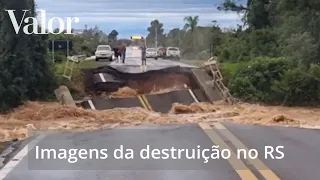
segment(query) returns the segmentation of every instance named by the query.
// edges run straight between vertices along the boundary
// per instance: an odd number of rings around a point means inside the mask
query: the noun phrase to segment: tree
[[[169,46],[180,47],[182,43],[182,39],[184,32],[185,31],[183,31],[178,28],[173,28],[175,29],[170,30],[166,37],[166,44]]]
[[[214,23],[211,29],[210,34],[210,47],[212,48],[211,50],[212,52],[210,53],[215,54],[216,52],[216,48],[222,44],[223,39],[224,35],[221,29],[217,24],[217,21],[211,21]]]
[[[117,40],[118,32],[115,30],[113,30],[109,33],[108,38],[109,43],[115,43]]]
[[[147,36],[147,45],[150,46],[164,46],[165,44],[165,37],[164,33],[163,24],[158,21],[159,20],[155,20],[150,23],[150,27],[148,27],[149,34]],[[157,43],[156,41],[157,38]]]
[[[0,83],[0,110],[4,111],[21,104],[26,100],[34,100],[47,97],[54,89],[55,85],[54,76],[51,70],[49,62],[47,60],[47,36],[39,35],[27,35],[22,32],[22,29],[16,34],[6,11],[1,11],[0,14],[1,23],[0,30]],[[36,17],[34,0],[6,0],[1,2],[1,6],[5,9],[16,9],[15,14],[18,20],[23,18],[23,10],[30,9],[29,13],[26,13],[25,17]],[[26,26],[25,22],[22,22],[21,27]]]
[[[194,48],[195,42],[194,43],[195,39],[195,32],[198,24],[199,18],[199,16],[193,16],[195,17],[189,16],[188,16],[184,18],[185,23],[186,22],[184,26],[184,30],[186,31],[190,30],[191,31],[192,39],[192,48]]]
[[[243,18],[244,23],[248,25],[250,27],[248,28],[260,29],[265,28],[271,26],[270,18],[271,16],[270,5],[271,1],[267,0],[249,0],[247,1],[247,5],[245,6],[241,4],[237,4],[232,0],[225,0],[222,4],[218,9],[228,11],[234,11],[240,13],[240,12],[246,14]]]

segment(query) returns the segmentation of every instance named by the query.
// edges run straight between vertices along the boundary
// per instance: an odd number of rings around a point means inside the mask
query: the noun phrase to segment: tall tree
[[[185,23],[186,22],[184,26],[184,30],[186,31],[190,30],[191,31],[192,39],[192,46],[194,49],[195,41],[195,33],[199,20],[199,16],[193,16],[195,17],[189,16],[188,16],[184,18]]]
[[[156,46],[154,45],[160,46],[164,46],[165,44],[165,37],[164,33],[163,24],[158,21],[159,20],[155,20],[150,23],[150,27],[147,29],[149,33],[147,36],[147,42],[148,46]],[[157,43],[156,41],[157,38]]]

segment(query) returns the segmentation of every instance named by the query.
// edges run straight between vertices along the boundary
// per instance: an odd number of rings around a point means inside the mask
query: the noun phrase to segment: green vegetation
[[[0,88],[0,111],[6,111],[23,103],[24,101],[29,100],[45,99],[52,95],[52,91],[56,86],[56,82],[54,78],[52,66],[48,60],[47,62],[47,36],[39,35],[27,35],[23,33],[16,34],[12,26],[9,16],[3,9],[14,9],[18,12],[22,12],[22,10],[28,9],[32,10],[25,15],[28,17],[35,17],[35,5],[33,0],[11,0],[9,1],[1,1],[0,4],[2,11],[0,11]],[[23,13],[16,13],[17,19],[22,19]],[[26,24],[22,21],[22,27]]]
[[[73,75],[77,76],[77,71],[78,73],[81,68],[94,68],[98,67],[97,62],[96,64],[95,60],[84,60],[86,61],[81,61],[79,64],[75,64],[75,68],[76,67],[74,71]],[[55,71],[57,75],[62,75],[64,71],[66,65],[66,61],[65,61],[61,63],[56,63],[55,66],[56,70]]]
[[[201,27],[197,26],[198,17],[187,17],[184,19],[188,28],[182,29],[173,29],[166,35],[166,39],[163,44],[169,46],[178,46],[182,51],[182,55],[188,59],[209,59],[210,55],[210,49],[222,64],[222,71],[226,83],[234,96],[246,101],[261,102],[273,104],[300,105],[312,105],[319,104],[320,100],[320,37],[319,33],[320,27],[320,17],[315,14],[320,14],[320,2],[316,0],[305,1],[299,0],[282,0],[276,1],[254,0],[248,0],[246,5],[239,4],[232,0],[225,0],[218,9],[222,11],[231,11],[243,14],[243,26],[238,25],[238,28],[225,30],[220,28],[214,20],[212,27]]]
[[[65,61],[61,63],[56,63],[55,66],[55,71],[56,81],[59,83],[57,84],[62,84],[68,87],[74,99],[82,98],[82,97],[86,95],[83,85],[83,77],[80,71],[80,69],[85,68],[94,68],[98,67],[98,66],[95,61],[96,60],[84,60],[86,61],[82,61],[78,64],[75,64],[75,67],[73,71],[71,81],[70,81],[63,77],[62,76],[64,72],[66,64],[66,61]]]
[[[55,99],[53,90],[62,84],[67,85],[74,96],[82,95],[83,91],[79,69],[75,69],[73,75],[73,81],[71,82],[62,77],[66,60],[66,52],[56,52],[55,55],[56,64],[52,64],[51,53],[47,47],[49,39],[68,39],[74,41],[74,48],[70,55],[81,53],[92,54],[97,44],[104,43],[104,34],[97,27],[93,29],[86,29],[84,33],[80,36],[66,35],[27,35],[21,32],[16,34],[6,11],[0,11],[0,112],[6,112],[11,109],[20,105],[29,100],[50,100]],[[7,0],[0,2],[1,9],[12,9],[17,10],[15,14],[17,19],[22,19],[23,13],[17,13],[29,8],[31,13],[27,13],[25,17],[36,17],[34,0]],[[79,64],[79,67],[95,67],[95,61],[85,61]],[[117,33],[115,30],[110,33],[108,38],[111,43],[116,40]],[[21,28],[26,24],[22,21]]]

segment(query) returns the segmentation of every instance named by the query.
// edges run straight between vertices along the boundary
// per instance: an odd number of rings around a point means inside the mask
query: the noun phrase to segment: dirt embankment
[[[113,85],[109,84],[101,85],[100,89],[100,90],[92,92],[88,92],[88,95],[93,96],[100,95],[112,97],[132,97],[138,94],[150,94],[163,93],[172,91],[181,90],[186,88],[193,89],[197,89],[199,88],[195,81],[192,79],[190,75],[186,74],[172,73],[167,73],[169,74],[153,75],[139,79],[138,78],[129,80],[125,83],[124,87],[113,84]],[[109,88],[112,86],[114,88]]]
[[[157,94],[164,93],[186,89],[194,87],[194,85],[192,81],[188,76],[176,74],[166,74],[168,75],[158,76],[153,76],[146,80],[141,80],[129,81],[128,86],[123,87],[118,89],[117,91],[109,93],[105,92],[101,94],[105,97],[112,98],[120,98],[135,97],[140,94]]]
[[[193,104],[188,106],[177,104],[173,104],[171,112],[166,114],[151,112],[141,108],[120,108],[101,111],[87,110],[80,108],[74,108],[61,106],[57,103],[30,102],[18,108],[9,115],[0,115],[0,141],[6,141],[14,139],[23,139],[27,137],[28,129],[35,129],[44,130],[48,129],[63,130],[73,130],[78,131],[111,128],[119,126],[134,126],[142,124],[159,124],[194,123],[205,122],[209,123],[219,121],[232,121],[238,123],[252,124],[275,125],[281,124],[291,126],[320,126],[320,109],[300,108],[291,108],[276,106],[261,106],[254,104],[243,104],[229,105],[222,103],[211,104],[207,103]]]
[[[160,93],[169,91],[169,89],[173,89],[177,90],[182,89],[186,86],[188,87],[192,87],[195,85],[194,84],[193,80],[189,77],[185,75],[179,74],[165,74],[161,76],[153,76],[146,80],[143,80],[129,81],[128,86],[129,87],[133,89],[136,89],[139,94],[157,93],[161,92]]]
[[[140,94],[144,94],[143,93],[139,93],[139,90],[130,88],[131,87],[125,87],[119,88],[118,91],[113,92],[108,95],[107,94],[103,94],[103,97],[112,98],[124,98],[135,97]],[[161,89],[155,88],[148,93],[149,94],[158,94],[170,92],[175,91],[184,90],[182,89],[187,89],[187,86],[183,87],[184,86],[174,86],[169,88]]]

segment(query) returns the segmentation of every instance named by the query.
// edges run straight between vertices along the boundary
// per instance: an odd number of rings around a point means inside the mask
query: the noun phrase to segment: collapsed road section
[[[104,66],[94,69],[83,69],[81,70],[84,75],[84,81],[85,89],[89,96],[87,99],[78,104],[87,109],[102,110],[116,108],[143,107],[148,110],[164,113],[168,113],[170,111],[172,104],[177,103],[185,105],[189,105],[193,103],[206,102],[211,102],[226,99],[226,92],[225,87],[222,82],[222,77],[217,66],[209,68],[215,70],[208,74],[205,68],[183,67],[178,66],[168,67],[157,67],[149,66],[147,71],[141,71],[141,66]]]

